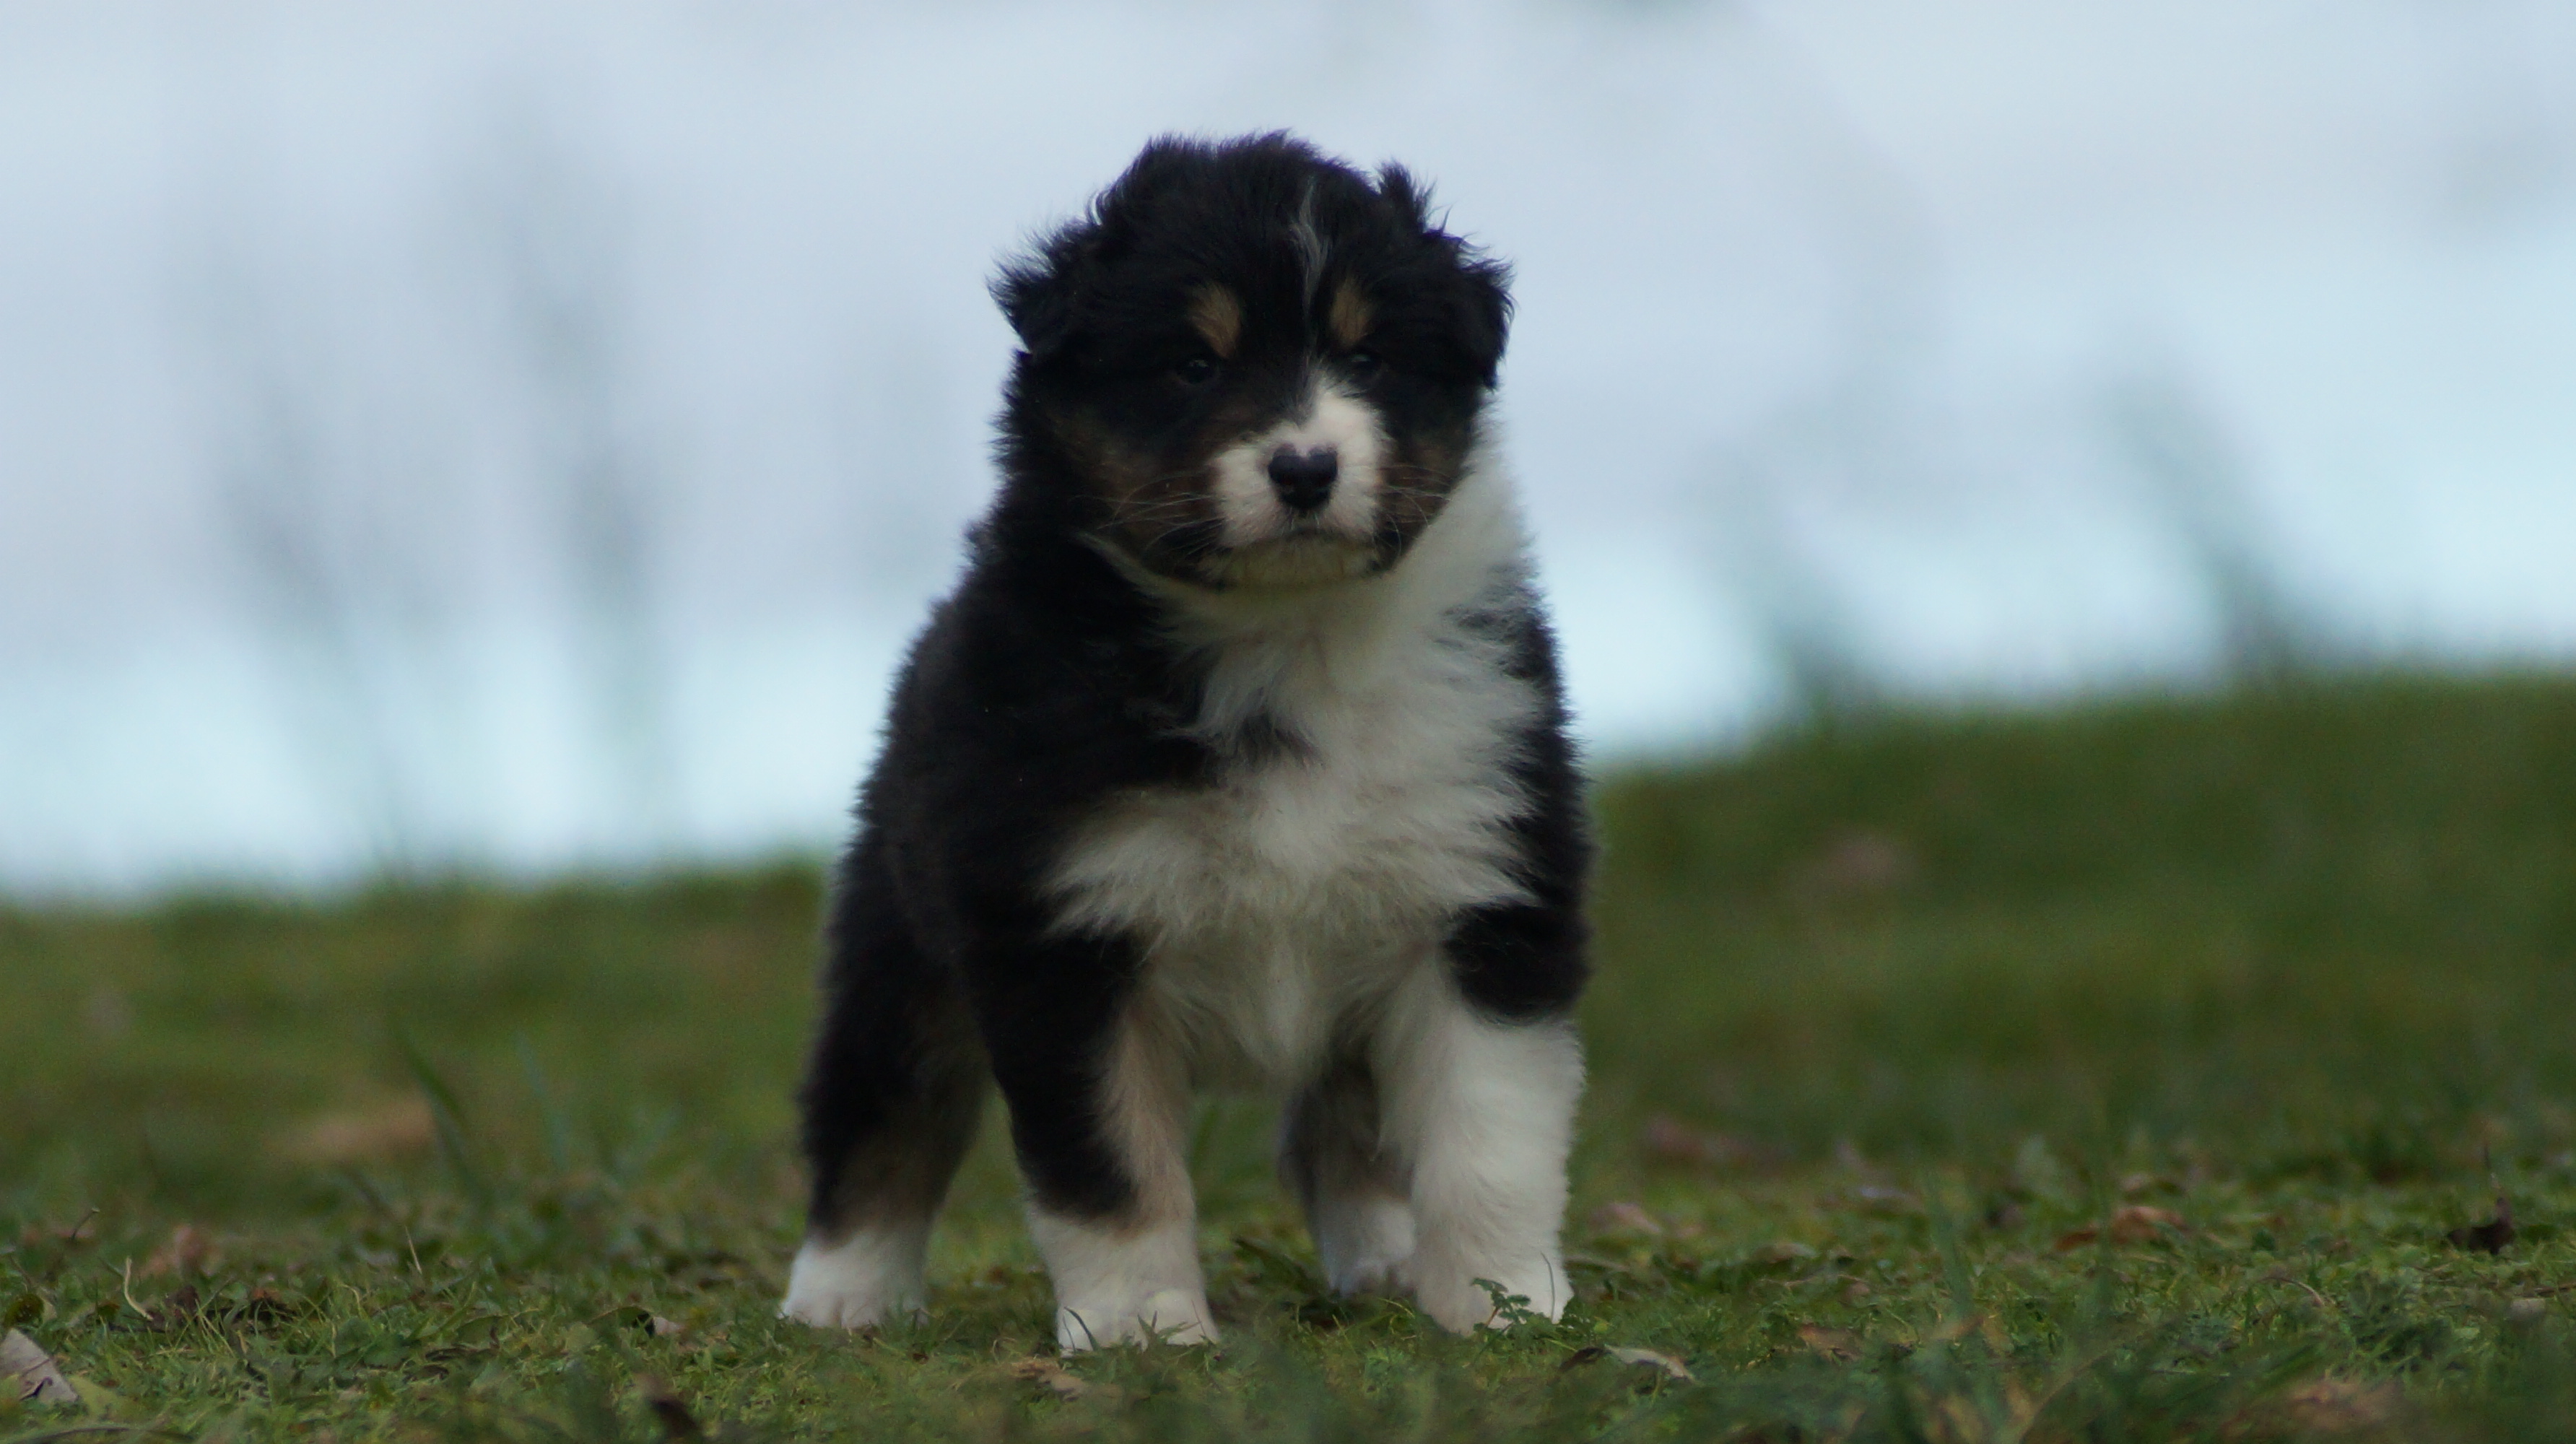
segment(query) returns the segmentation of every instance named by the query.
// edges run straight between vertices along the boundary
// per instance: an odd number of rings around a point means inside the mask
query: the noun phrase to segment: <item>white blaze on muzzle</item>
[[[1372,542],[1378,520],[1386,443],[1378,413],[1363,400],[1343,390],[1329,377],[1313,380],[1300,417],[1276,423],[1220,451],[1210,463],[1221,523],[1220,543],[1231,550],[1296,539],[1327,540],[1364,548]],[[1336,457],[1335,476],[1323,505],[1303,512],[1288,503],[1272,473],[1272,460],[1283,452],[1309,458],[1327,449]]]

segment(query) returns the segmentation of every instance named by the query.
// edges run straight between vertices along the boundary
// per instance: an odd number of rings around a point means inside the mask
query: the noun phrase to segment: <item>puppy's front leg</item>
[[[1196,1252],[1194,1197],[1187,1171],[1185,1141],[1187,1089],[1181,1058],[1143,1005],[1119,996],[1125,989],[1094,991],[1037,987],[1017,990],[1014,1006],[988,1007],[987,1031],[997,1078],[1010,1108],[1015,1147],[1028,1188],[1030,1226],[1056,1289],[1058,1345],[1069,1352],[1156,1339],[1183,1344],[1211,1342],[1217,1337]]]
[[[1571,1020],[1553,1015],[1529,1022],[1500,1020],[1469,1004],[1446,969],[1427,968],[1410,981],[1395,999],[1375,1048],[1389,1138],[1411,1161],[1410,1192],[1416,1230],[1414,1250],[1406,1270],[1422,1308],[1441,1326],[1456,1332],[1502,1322],[1482,1279],[1526,1300],[1531,1312],[1555,1320],[1570,1298],[1558,1237],[1567,1196],[1566,1163],[1583,1073],[1579,1045]]]

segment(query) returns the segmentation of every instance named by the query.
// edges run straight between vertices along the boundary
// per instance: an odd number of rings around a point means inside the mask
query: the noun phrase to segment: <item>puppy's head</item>
[[[1312,586],[1389,569],[1436,516],[1459,479],[1503,350],[1509,309],[1502,268],[1432,222],[1425,192],[1395,165],[1370,178],[1277,134],[1220,144],[1168,139],[1152,143],[1090,209],[996,279],[994,294],[1023,342],[1013,379],[1014,424],[1046,438],[1072,465],[1095,537],[1157,574],[1213,587]]]

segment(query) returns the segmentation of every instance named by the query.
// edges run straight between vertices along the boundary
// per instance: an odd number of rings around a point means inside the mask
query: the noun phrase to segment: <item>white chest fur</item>
[[[1143,790],[1118,797],[1074,835],[1053,872],[1064,927],[1124,932],[1146,950],[1143,999],[1203,1073],[1287,1086],[1312,1073],[1339,1029],[1418,968],[1436,965],[1440,929],[1461,909],[1515,896],[1504,826],[1523,804],[1509,773],[1513,747],[1542,699],[1507,672],[1504,643],[1460,620],[1475,604],[1519,604],[1520,532],[1507,504],[1467,487],[1395,574],[1318,597],[1226,602],[1228,612],[1201,616],[1213,669],[1200,725],[1216,733],[1262,711],[1304,744],[1233,769],[1211,787]]]

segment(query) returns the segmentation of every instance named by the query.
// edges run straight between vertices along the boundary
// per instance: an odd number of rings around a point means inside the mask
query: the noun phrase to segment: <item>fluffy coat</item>
[[[1184,1157],[1189,1090],[1204,1083],[1263,1088],[1282,1100],[1281,1176],[1303,1204],[1335,1288],[1408,1290],[1453,1330],[1495,1319],[1491,1283],[1552,1318],[1568,1298],[1557,1240],[1580,1058],[1569,1014],[1585,978],[1582,896],[1590,854],[1553,640],[1532,583],[1524,530],[1484,420],[1509,317],[1501,269],[1440,229],[1400,168],[1365,177],[1281,136],[1217,144],[1159,141],[1083,216],[1004,273],[995,290],[1021,339],[1001,418],[1001,492],[972,535],[970,565],[910,653],[832,897],[821,1023],[803,1099],[813,1202],[783,1312],[814,1323],[859,1328],[924,1308],[927,1233],[992,1085],[1002,1093],[1064,1346],[1212,1338]]]

